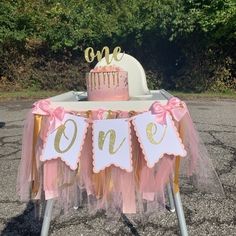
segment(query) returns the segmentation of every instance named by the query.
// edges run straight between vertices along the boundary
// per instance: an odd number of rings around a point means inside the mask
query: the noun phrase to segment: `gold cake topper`
[[[95,50],[91,47],[86,48],[84,52],[84,56],[86,61],[90,63],[94,61],[94,60],[96,57],[98,61],[101,61],[102,58],[105,57],[106,63],[109,64],[112,62],[113,58],[114,58],[115,61],[119,61],[123,58],[124,54],[124,52],[123,52],[121,57],[117,57],[119,56],[117,55],[121,53],[121,47],[118,46],[114,48],[111,58],[109,57],[110,51],[108,47],[106,46],[104,46],[101,51],[98,50],[95,55],[94,51]]]

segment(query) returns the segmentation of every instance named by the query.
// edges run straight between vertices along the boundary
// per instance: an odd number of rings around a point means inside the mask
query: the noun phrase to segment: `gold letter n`
[[[125,137],[117,148],[116,150],[114,147],[116,139],[116,132],[112,129],[111,129],[109,130],[105,133],[104,131],[100,131],[99,134],[98,141],[98,145],[100,150],[103,150],[104,143],[108,134],[110,134],[109,145],[109,153],[111,154],[115,154],[121,147],[125,141],[126,138]]]

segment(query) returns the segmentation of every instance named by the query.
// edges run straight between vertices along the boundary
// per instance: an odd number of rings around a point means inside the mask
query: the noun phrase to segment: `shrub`
[[[221,84],[226,89],[235,89],[235,51],[236,5],[234,0],[191,0],[153,1],[137,0],[123,1],[119,0],[103,1],[99,0],[83,1],[73,0],[69,1],[61,0],[1,0],[0,5],[0,77],[2,82],[1,87],[3,87],[3,81],[8,81],[18,86],[44,88],[70,88],[84,85],[75,79],[79,73],[77,66],[84,67],[83,58],[83,50],[88,46],[92,46],[97,50],[106,45],[112,48],[120,44],[125,51],[134,55],[141,61],[148,72],[149,83],[152,88],[161,87],[169,89],[175,89],[199,91],[222,89]],[[231,63],[227,62],[230,57]]]

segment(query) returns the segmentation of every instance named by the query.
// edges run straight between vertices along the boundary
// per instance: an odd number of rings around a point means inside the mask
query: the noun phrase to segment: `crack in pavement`
[[[210,126],[208,125],[223,127],[221,126],[226,127],[236,128],[236,125],[231,125],[219,124],[215,124],[200,122],[194,121],[194,124],[204,124]]]
[[[20,135],[12,135],[8,136],[0,137],[0,146],[5,147],[7,146],[13,149],[11,152],[4,154],[0,154],[0,159],[6,159],[13,160],[11,157],[15,155],[19,152],[21,152],[21,140],[13,141],[4,141],[5,139],[17,137],[22,136]],[[14,158],[14,159],[18,159],[19,158]]]
[[[9,200],[0,200],[0,205],[1,203],[5,203],[14,204],[21,205],[26,204],[18,200],[13,200],[15,201]]]
[[[15,120],[7,121],[7,124],[12,123],[20,122],[24,122],[25,119],[21,119],[19,120]]]
[[[3,145],[8,142],[3,141],[5,140],[3,139],[18,137],[22,136],[22,134],[18,134],[14,135],[4,136],[0,137],[0,144]],[[11,141],[8,143],[15,143],[15,141]],[[21,140],[16,141],[18,142]]]
[[[16,125],[12,124],[14,125],[7,125],[2,129],[5,130],[3,129],[9,130],[17,128],[18,129],[22,129],[23,127],[23,125]]]
[[[231,131],[233,130],[229,131],[223,130],[222,131],[216,130],[198,130],[199,133],[207,133],[211,132],[218,133],[235,133],[236,135],[236,131]]]
[[[21,149],[16,149],[18,150],[15,150],[12,152],[5,154],[0,154],[0,159],[5,159],[12,160],[14,159],[8,157],[10,156],[10,157],[18,153],[19,152],[21,152]],[[17,159],[19,158],[14,158]],[[9,158],[6,158],[7,157]]]
[[[218,146],[229,151],[233,156],[232,160],[230,160],[228,161],[229,165],[226,171],[222,170],[219,171],[219,175],[220,175],[231,172],[232,170],[236,165],[236,148],[229,145],[227,145],[219,139],[215,137],[216,136],[212,133],[214,132],[210,132],[208,133],[212,136],[215,141],[214,141],[208,144],[210,144],[214,146]]]

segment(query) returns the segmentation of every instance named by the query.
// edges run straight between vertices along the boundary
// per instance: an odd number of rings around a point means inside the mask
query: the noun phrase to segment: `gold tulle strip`
[[[142,150],[140,148],[137,138],[134,133],[134,130],[132,130],[133,134],[132,139],[133,146],[132,144],[132,154],[133,170],[135,183],[137,187],[137,189],[140,185],[140,183],[141,171],[143,167],[142,154]]]
[[[179,192],[179,177],[180,161],[180,157],[178,156],[176,157],[175,166],[175,171],[173,184],[174,192],[175,193]]]
[[[176,158],[175,165],[175,171],[173,185],[174,193],[180,192],[179,191],[179,179],[180,165],[181,157],[177,156]],[[175,125],[178,127],[179,135],[181,139],[182,140],[183,140],[184,132],[182,124],[181,126],[181,121]]]
[[[139,188],[140,184],[141,173],[143,166],[147,163],[145,163],[141,148],[140,147],[139,142],[134,130],[133,126],[131,126],[132,144],[132,153],[133,171],[135,183],[137,188]],[[138,112],[134,111],[130,111],[129,113],[129,117],[135,116],[135,115],[139,114]]]
[[[36,157],[36,146],[38,139],[39,135],[42,125],[42,120],[43,116],[39,115],[34,115],[34,122],[33,145],[32,152],[33,150],[32,159],[32,194],[33,196],[31,197],[35,197],[37,194],[39,190],[40,182],[39,173],[38,173]]]
[[[92,175],[92,179],[94,188],[95,196],[96,194],[97,199],[103,198],[105,193],[106,196],[104,196],[108,199],[110,193],[113,187],[113,185],[111,175],[111,168],[113,167],[109,167],[104,170],[100,171],[99,173],[95,173]]]

